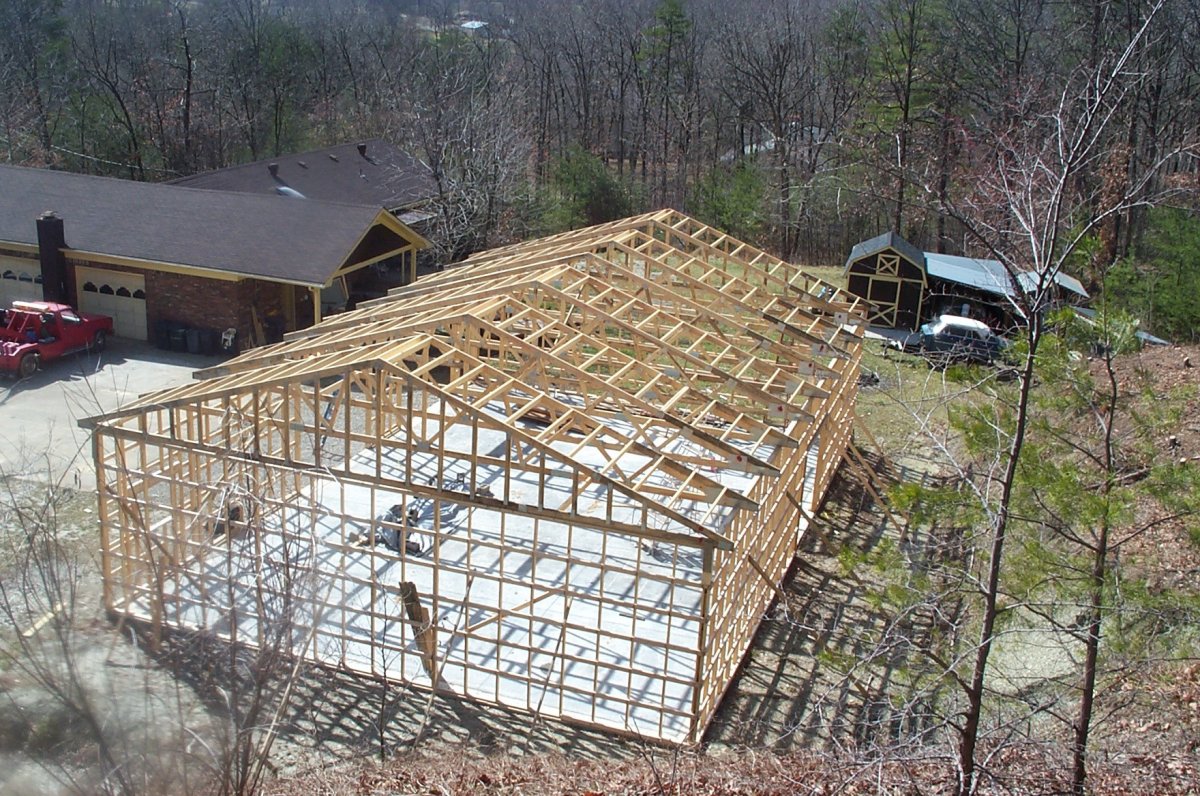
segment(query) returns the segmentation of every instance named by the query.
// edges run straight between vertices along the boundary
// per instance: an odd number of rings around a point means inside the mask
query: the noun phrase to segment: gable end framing
[[[143,397],[110,415],[93,419],[106,605],[114,612],[163,628],[199,629],[239,643],[265,645],[280,625],[291,629],[295,652],[316,663],[670,743],[697,742],[716,710],[850,440],[863,327],[862,304],[787,264],[673,211],[662,211],[485,253],[353,311],[207,370],[194,383]]]

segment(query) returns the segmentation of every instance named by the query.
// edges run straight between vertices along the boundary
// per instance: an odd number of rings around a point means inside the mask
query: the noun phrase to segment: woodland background
[[[438,181],[442,212],[439,240],[450,258],[494,243],[670,205],[801,262],[840,263],[854,242],[892,227],[928,250],[970,253],[974,242],[942,209],[974,188],[996,130],[1024,127],[1032,136],[1078,81],[1132,41],[1153,2],[1133,0],[1060,3],[1047,0],[754,0],[733,3],[716,0],[527,0],[466,4],[437,0],[10,0],[0,5],[0,157],[9,162],[154,181],[338,142],[381,136],[427,161]],[[1200,117],[1200,4],[1177,0],[1158,9],[1153,34],[1140,40],[1128,68],[1144,75],[1122,99],[1102,143],[1107,155],[1079,177],[1113,193],[1164,155],[1194,141]],[[1172,224],[1134,206],[1112,218],[1103,236],[1102,260],[1144,253],[1148,230]],[[1196,162],[1182,156],[1156,170],[1157,188],[1196,186]],[[464,29],[464,19],[488,23]]]

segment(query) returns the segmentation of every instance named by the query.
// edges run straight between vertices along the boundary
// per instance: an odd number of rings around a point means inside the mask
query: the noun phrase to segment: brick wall
[[[158,321],[170,321],[191,328],[211,329],[219,333],[229,328],[237,328],[239,346],[243,349],[254,344],[252,307],[269,342],[277,341],[286,329],[284,306],[285,285],[248,278],[237,282],[92,262],[71,257],[68,261],[68,288],[72,304],[78,306],[75,267],[80,266],[143,275],[145,282],[147,321],[151,342],[154,342]],[[311,301],[306,302],[307,289],[297,287],[294,292],[301,299],[297,314],[301,327],[311,324]]]
[[[255,342],[278,342],[286,328],[286,323],[283,302],[285,286],[278,283],[249,279],[240,283],[240,302],[239,309],[241,321],[239,327],[239,339],[243,349],[254,344],[251,334],[253,327],[252,317],[256,314],[266,339]]]
[[[211,329],[220,332],[231,327],[241,328],[239,315],[241,310],[240,283],[158,271],[145,271],[148,325],[153,333],[160,321],[169,321],[193,328]]]

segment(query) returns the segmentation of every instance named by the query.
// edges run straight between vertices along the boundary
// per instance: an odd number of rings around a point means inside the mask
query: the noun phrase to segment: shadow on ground
[[[909,528],[896,526],[902,520],[884,509],[861,483],[865,475],[879,492],[902,482],[932,483],[933,477],[919,469],[868,456],[869,474],[842,466],[818,515],[818,530],[807,533],[784,586],[787,601],[777,600],[763,621],[742,666],[704,738],[709,747],[770,748],[780,752],[832,744],[872,745],[914,731],[909,725],[920,707],[899,716],[891,710],[904,686],[892,678],[904,664],[902,652],[887,649],[879,643],[894,618],[879,607],[878,586],[868,568],[847,563],[867,558],[885,539],[908,551],[925,543]],[[870,658],[877,664],[867,667],[857,665]]]
[[[885,724],[891,668],[874,666],[871,677],[850,675],[828,662],[879,654],[869,646],[889,619],[871,598],[872,583],[842,565],[846,552],[865,555],[886,539],[914,543],[861,484],[861,475],[842,468],[820,514],[820,532],[809,533],[785,584],[786,602],[776,601],[761,625],[752,646],[704,740],[710,747],[769,748],[781,751],[822,744],[834,738],[868,742],[867,731]],[[647,754],[649,745],[583,727],[396,684],[389,684],[336,670],[308,666],[294,683],[288,710],[281,722],[281,745],[299,757],[310,751],[325,756],[389,755],[429,743],[447,742],[484,753],[531,754],[560,751],[576,757],[619,758]],[[241,682],[230,681],[228,646],[188,634],[165,644],[157,657],[222,714],[228,694],[245,691],[254,667],[252,651],[242,651]],[[872,481],[881,489],[903,480],[928,480],[921,473],[869,458]]]
[[[279,725],[279,747],[272,758],[297,759],[319,751],[320,757],[357,758],[364,756],[388,756],[430,743],[450,743],[472,748],[483,754],[502,753],[513,755],[564,752],[578,757],[609,758],[636,755],[645,745],[584,727],[403,685],[385,682],[334,669],[305,665],[291,685],[292,691]],[[233,694],[239,698],[243,717],[249,716],[257,701],[270,709],[280,703],[279,690],[287,685],[288,661],[272,667],[280,674],[263,682],[261,691],[255,674],[262,659],[258,651],[245,649],[234,652],[224,643],[194,634],[179,634],[163,641],[154,657],[195,690],[217,716],[230,717],[228,701]]]

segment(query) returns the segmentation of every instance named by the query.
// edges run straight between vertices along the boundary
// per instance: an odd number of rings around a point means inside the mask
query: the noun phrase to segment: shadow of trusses
[[[842,466],[817,517],[821,533],[808,532],[784,585],[787,600],[773,604],[705,737],[707,745],[787,749],[823,744],[872,743],[881,730],[892,735],[920,733],[923,720],[919,705],[897,720],[889,708],[905,685],[894,683],[894,674],[904,663],[902,652],[881,651],[874,643],[892,619],[871,596],[878,586],[862,566],[848,569],[844,560],[868,556],[889,539],[915,556],[931,542],[892,522],[903,517],[876,504],[860,477]],[[304,664],[292,682],[288,706],[278,724],[282,742],[331,757],[395,754],[430,742],[448,742],[486,752],[558,752],[593,758],[623,758],[648,754],[648,745],[589,728],[328,668]],[[244,712],[263,673],[261,653],[248,649],[232,650],[225,642],[197,633],[173,633],[151,654],[200,695],[217,716],[228,720],[230,694],[239,694]],[[875,489],[883,494],[894,484],[914,481],[930,483],[929,475],[904,469],[864,451]],[[293,661],[266,660],[272,675],[263,681],[267,707],[277,705],[277,691],[287,685]],[[871,667],[847,667],[845,661],[873,659]],[[911,626],[908,631],[919,636],[923,628]]]
[[[944,543],[920,536],[900,513],[880,507],[862,483],[864,474],[881,495],[898,483],[938,484],[935,478],[863,451],[871,472],[851,472],[845,463],[837,473],[817,518],[818,532],[808,531],[784,586],[786,601],[777,599],[763,621],[735,679],[704,739],[709,745],[787,750],[815,746],[873,746],[920,735],[930,730],[934,719],[922,693],[913,689],[904,674],[916,648],[944,628],[944,616],[936,621],[917,612],[903,624],[904,643],[894,643],[897,618],[878,598],[882,582],[872,564],[863,563],[885,548],[902,551],[907,562],[944,554]]]
[[[592,729],[502,708],[345,671],[303,663],[295,670],[296,661],[249,648],[232,648],[226,642],[203,634],[178,632],[166,635],[150,653],[179,679],[191,687],[225,726],[245,721],[258,703],[264,708],[255,725],[264,727],[290,684],[287,706],[278,723],[279,739],[295,749],[319,752],[322,757],[360,758],[366,755],[391,755],[429,742],[448,742],[468,746],[486,754],[495,752],[522,753],[563,752],[582,757],[610,758],[639,755],[637,740],[617,737]],[[236,700],[237,714],[229,705]]]

